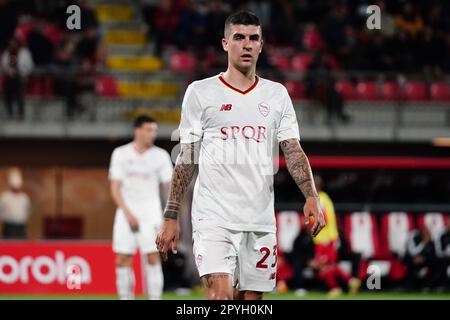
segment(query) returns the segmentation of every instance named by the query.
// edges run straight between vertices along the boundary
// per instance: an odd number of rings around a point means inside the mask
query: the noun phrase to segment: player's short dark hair
[[[226,34],[227,30],[228,29],[229,29],[231,25],[249,25],[260,26],[261,24],[259,19],[258,16],[253,13],[249,11],[240,11],[235,13],[234,13],[229,16],[228,17],[225,22],[224,30],[224,34]]]
[[[156,120],[150,116],[146,115],[142,115],[135,118],[133,124],[134,128],[138,128],[142,126],[143,124],[148,123],[156,123]]]

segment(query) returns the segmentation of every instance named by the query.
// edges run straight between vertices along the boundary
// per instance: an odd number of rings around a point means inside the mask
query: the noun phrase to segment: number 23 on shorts
[[[259,250],[260,253],[264,255],[262,257],[256,264],[256,268],[266,269],[269,267],[267,263],[266,265],[266,260],[267,260],[271,253],[271,250],[267,247],[261,247]],[[274,260],[273,264],[270,265],[271,268],[274,268],[276,266],[277,262],[277,258],[276,245],[273,247],[272,254],[274,256]]]

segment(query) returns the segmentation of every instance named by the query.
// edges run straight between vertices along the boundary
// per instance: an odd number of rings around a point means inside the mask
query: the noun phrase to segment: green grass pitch
[[[336,300],[431,300],[450,300],[450,293],[424,293],[402,292],[362,292],[352,296],[344,294]],[[0,300],[114,300],[118,298],[113,295],[30,295],[6,295],[0,293]],[[266,294],[264,300],[328,300],[326,293],[320,292],[309,292],[304,296],[300,297],[291,292],[280,294],[276,293]],[[186,295],[179,295],[168,292],[164,294],[163,300],[204,300],[203,294],[200,292],[193,293]],[[137,296],[136,299],[143,300],[146,296]]]

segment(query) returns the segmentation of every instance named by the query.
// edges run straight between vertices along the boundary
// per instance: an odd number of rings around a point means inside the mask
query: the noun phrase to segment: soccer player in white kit
[[[278,142],[284,153],[288,170],[306,199],[304,210],[308,223],[310,217],[315,219],[310,231],[315,237],[325,224],[308,159],[300,146],[298,124],[293,106],[285,86],[256,76],[256,63],[263,46],[262,33],[258,17],[248,12],[238,12],[227,18],[222,43],[224,49],[228,54],[228,71],[212,77],[191,83],[187,89],[183,100],[180,126],[181,150],[175,165],[169,197],[164,214],[164,221],[156,240],[157,246],[164,260],[170,247],[175,254],[179,233],[178,215],[183,198],[196,170],[198,174],[194,188],[192,207],[193,241],[194,258],[208,299],[262,299],[264,293],[274,290],[276,278],[276,225],[274,211],[273,174],[273,147],[278,148]]]
[[[160,259],[155,243],[156,236],[163,218],[160,194],[161,192],[166,202],[173,169],[171,160],[167,151],[154,145],[157,132],[157,123],[149,116],[138,116],[134,122],[134,141],[114,149],[111,159],[109,174],[112,196],[117,206],[113,230],[113,250],[116,254],[116,285],[119,298],[125,300],[133,299],[135,279],[132,267],[132,258],[138,248],[142,254],[146,255],[145,273],[146,279],[146,286],[148,298],[154,300],[161,299],[164,279]]]

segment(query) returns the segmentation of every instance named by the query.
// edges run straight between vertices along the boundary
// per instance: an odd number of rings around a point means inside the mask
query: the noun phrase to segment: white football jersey
[[[278,142],[288,139],[299,139],[298,124],[292,102],[285,87],[278,83],[257,77],[254,84],[245,91],[238,90],[226,82],[220,74],[209,78],[191,83],[186,90],[182,105],[181,121],[179,126],[181,143],[191,143],[201,140],[201,148],[199,158],[199,172],[194,189],[192,208],[192,222],[194,230],[203,225],[216,225],[237,231],[276,232],[274,210],[274,194],[273,189],[274,157],[278,155]]]
[[[172,171],[172,162],[167,151],[157,146],[153,146],[141,154],[136,151],[132,142],[125,145],[118,147],[113,151],[110,165],[109,176],[111,180],[117,180],[121,181],[121,193],[125,203],[134,215],[139,219],[151,220],[157,223],[162,220],[162,212],[160,196],[160,183],[166,183],[171,181]]]

